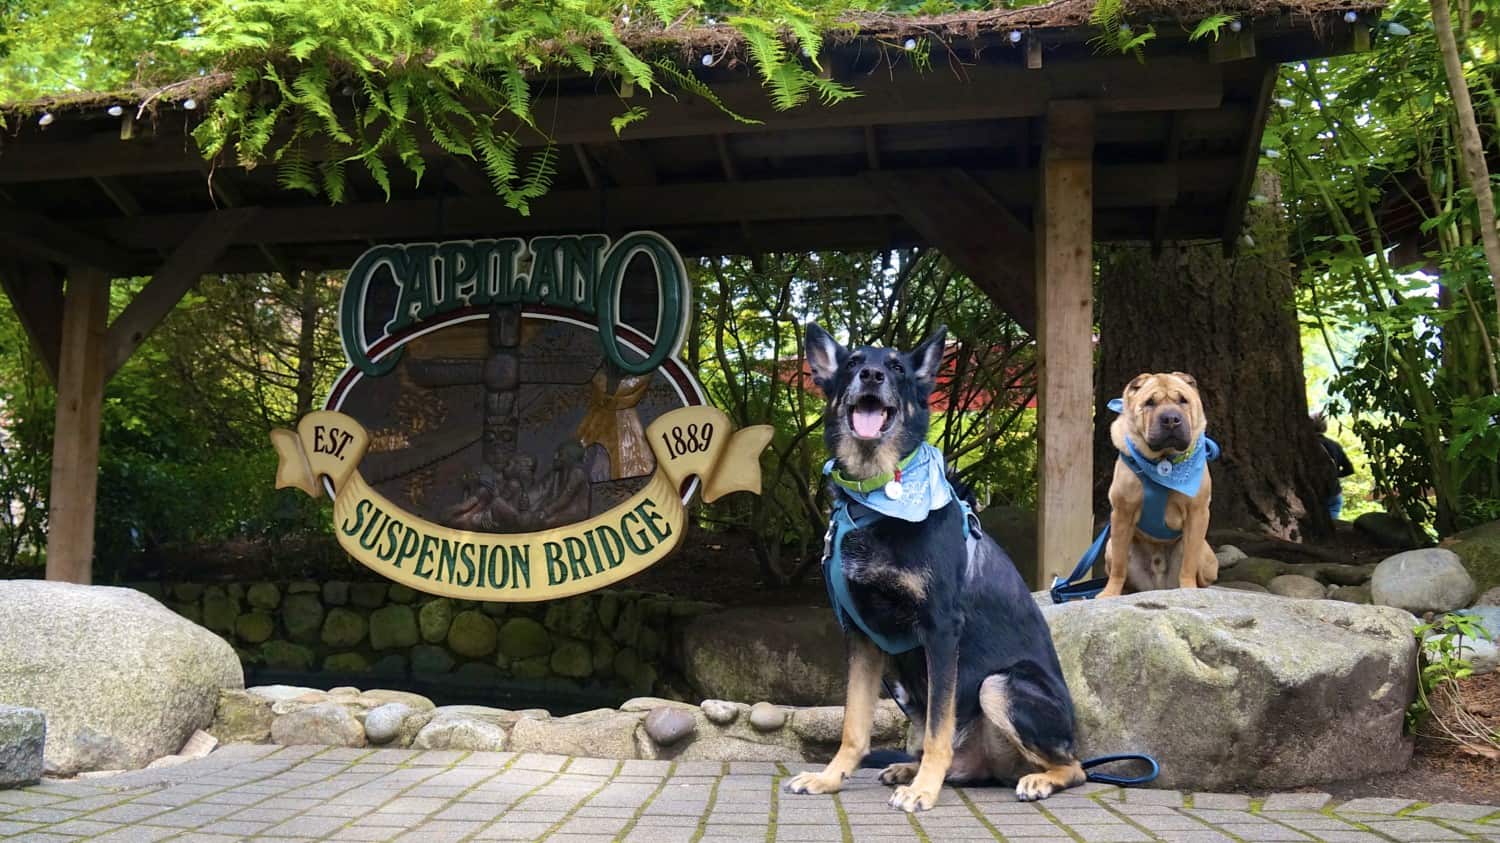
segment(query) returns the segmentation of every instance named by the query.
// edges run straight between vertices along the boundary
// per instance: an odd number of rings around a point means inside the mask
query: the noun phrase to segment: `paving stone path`
[[[885,806],[889,791],[864,770],[837,796],[795,796],[780,790],[789,770],[771,763],[616,761],[546,755],[232,745],[185,766],[0,791],[0,838],[36,841],[231,841],[243,839],[401,841],[529,840],[688,843],[807,841],[1068,841],[1102,843],[1157,840],[1208,843],[1212,841],[1500,841],[1500,807],[1457,804],[1427,805],[1399,799],[1360,799],[1335,805],[1324,794],[1288,793],[1257,800],[1241,795],[1144,790],[1087,785],[1039,803],[1017,803],[1009,790],[998,788],[947,789],[935,810],[911,817]]]

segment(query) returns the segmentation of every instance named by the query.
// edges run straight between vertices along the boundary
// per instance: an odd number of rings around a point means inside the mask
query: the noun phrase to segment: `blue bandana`
[[[1138,477],[1155,485],[1193,497],[1198,493],[1208,461],[1217,458],[1220,452],[1219,446],[1204,433],[1187,453],[1174,457],[1163,457],[1155,461],[1150,460],[1139,452],[1130,438],[1126,437],[1127,452],[1119,455]],[[1123,399],[1112,399],[1107,406],[1115,413],[1124,413]]]
[[[840,484],[840,493],[850,500],[882,515],[912,522],[921,522],[930,512],[943,508],[952,500],[951,488],[946,478],[943,454],[931,444],[923,443],[918,448],[910,462],[900,470],[900,498],[891,498],[883,487],[863,493]],[[833,473],[834,461],[830,460],[824,465],[824,474]]]

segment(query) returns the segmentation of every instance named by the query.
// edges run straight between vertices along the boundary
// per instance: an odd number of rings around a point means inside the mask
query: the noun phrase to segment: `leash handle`
[[[1105,773],[1086,773],[1087,781],[1124,787],[1148,784],[1159,776],[1160,768],[1159,763],[1151,755],[1126,753],[1101,756],[1081,762],[1084,771],[1103,765],[1124,761],[1136,761],[1145,763],[1149,768],[1146,773],[1133,777],[1121,776]]]
[[[1092,544],[1084,554],[1072,573],[1066,580],[1060,576],[1055,578],[1050,590],[1053,602],[1059,604],[1072,600],[1092,598],[1100,592],[1106,583],[1106,579],[1084,580],[1097,560],[1103,552],[1110,533],[1110,525],[1106,523]]]

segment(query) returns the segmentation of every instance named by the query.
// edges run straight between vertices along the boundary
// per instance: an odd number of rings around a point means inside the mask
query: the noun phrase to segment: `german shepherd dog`
[[[888,804],[909,812],[933,808],[944,782],[1014,781],[1019,800],[1037,800],[1086,780],[1075,753],[1073,705],[1045,621],[1012,561],[992,538],[981,535],[970,553],[961,506],[955,499],[917,523],[888,517],[848,533],[843,542],[843,568],[854,608],[880,637],[915,633],[919,648],[890,657],[854,624],[847,625],[849,675],[841,744],[835,758],[820,772],[804,772],[786,785],[792,793],[834,793],[868,755],[874,708],[886,669],[891,668],[907,698],[905,706],[922,741],[915,761],[889,765],[878,775],[882,784],[897,785]],[[900,461],[925,441],[929,425],[929,400],[944,353],[945,326],[911,352],[871,347],[846,350],[814,323],[806,326],[806,356],[816,383],[826,395],[824,440],[842,476],[856,480],[891,474]]]

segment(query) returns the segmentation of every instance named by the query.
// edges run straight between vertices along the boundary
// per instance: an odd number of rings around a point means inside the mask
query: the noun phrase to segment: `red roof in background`
[[[1014,407],[1023,396],[1027,398],[1027,408],[1036,408],[1035,395],[1027,395],[1018,388],[1012,393],[960,384],[957,395],[963,412],[979,412],[998,402]],[[929,401],[930,409],[939,413],[948,411],[950,399],[954,391],[954,383],[959,355],[957,343],[949,343],[945,352],[945,358],[937,378],[937,386]],[[805,359],[791,358],[778,361],[778,378],[786,383],[799,386],[806,391],[816,393],[821,392],[814,382],[812,373]],[[1014,385],[1023,377],[1025,366],[1010,360],[1007,366],[1007,381]],[[1005,349],[997,347],[993,351],[1003,359]]]

